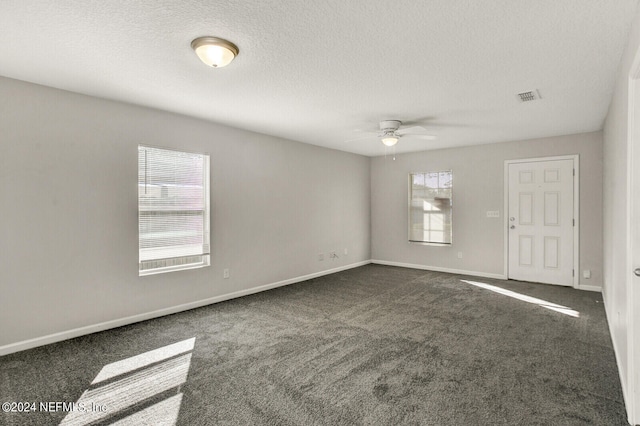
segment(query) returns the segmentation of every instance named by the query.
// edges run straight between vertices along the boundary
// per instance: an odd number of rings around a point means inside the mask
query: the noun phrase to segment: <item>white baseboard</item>
[[[627,380],[622,374],[620,357],[619,353],[619,349],[614,338],[614,331],[612,327],[613,322],[611,320],[611,316],[614,313],[610,313],[608,309],[608,305],[606,299],[606,295],[604,291],[602,291],[603,303],[608,326],[616,361],[619,376],[622,390],[625,407],[627,414],[627,420],[631,425],[636,424],[633,419],[632,410],[629,405],[630,401],[627,395]]]
[[[228,300],[311,279],[370,264],[370,260],[359,262],[298,277],[218,296],[161,309],[150,312],[73,329],[27,340],[0,346],[0,356],[33,348],[81,336],[143,321],[168,315]]]
[[[602,292],[602,287],[598,286],[590,285],[579,285],[577,288],[577,289],[586,291],[601,292]]]
[[[413,264],[389,261],[379,260],[371,260],[371,263],[376,264],[409,268],[416,269],[450,273],[457,274],[475,276],[489,278],[506,280],[507,278],[504,274],[496,274],[481,272],[455,269],[438,267],[425,265]]]

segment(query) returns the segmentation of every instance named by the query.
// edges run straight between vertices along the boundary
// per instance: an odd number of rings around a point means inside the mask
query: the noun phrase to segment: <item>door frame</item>
[[[626,318],[627,368],[625,380],[621,379],[622,390],[627,412],[629,424],[640,424],[640,396],[637,391],[640,387],[640,380],[638,376],[640,353],[640,341],[638,337],[640,322],[640,315],[635,308],[640,297],[639,291],[637,287],[637,280],[632,271],[635,267],[634,250],[638,250],[633,241],[637,226],[634,222],[633,214],[637,213],[634,204],[634,190],[637,171],[634,172],[635,161],[634,156],[638,155],[637,146],[634,150],[635,143],[640,137],[640,106],[637,101],[640,90],[640,47],[635,53],[628,77],[627,95],[628,99],[626,147],[627,154],[626,191],[626,227],[627,233],[625,245],[625,283],[627,297],[626,302]],[[621,363],[614,345],[619,372],[622,377]]]
[[[579,279],[580,280],[579,256],[580,252],[579,247],[580,222],[579,213],[580,209],[579,190],[579,154],[567,155],[547,157],[539,157],[518,159],[504,160],[504,210],[503,230],[504,252],[504,273],[505,279],[509,279],[509,271],[508,267],[509,253],[509,238],[508,234],[509,220],[509,164],[537,162],[560,160],[572,160],[575,173],[573,192],[573,211],[575,222],[573,229],[573,267],[574,271],[573,278],[573,288],[580,289]]]

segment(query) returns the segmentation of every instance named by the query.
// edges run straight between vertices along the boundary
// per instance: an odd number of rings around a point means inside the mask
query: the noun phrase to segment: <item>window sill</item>
[[[448,247],[452,246],[452,243],[446,243],[426,242],[416,241],[408,240],[409,244],[421,245],[428,246],[444,247]]]
[[[185,270],[196,269],[210,266],[210,263],[203,262],[203,263],[184,265],[180,265],[161,268],[150,269],[144,270],[139,271],[139,276],[144,276],[153,275],[171,272]]]

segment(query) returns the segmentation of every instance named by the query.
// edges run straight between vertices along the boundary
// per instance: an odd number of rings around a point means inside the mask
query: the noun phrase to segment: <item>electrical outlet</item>
[[[325,254],[322,253],[318,254],[318,261],[324,261],[324,255]]]
[[[462,252],[458,252],[457,254],[457,258],[460,259],[464,258],[463,257],[463,253]]]
[[[591,271],[589,270],[584,270],[583,273],[583,277],[586,279],[590,279],[591,277]]]
[[[228,268],[225,268],[223,271],[223,278],[226,279],[230,278],[230,272]]]

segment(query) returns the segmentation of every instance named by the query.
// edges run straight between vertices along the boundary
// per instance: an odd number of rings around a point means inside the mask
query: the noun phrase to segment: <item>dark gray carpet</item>
[[[104,396],[107,413],[93,424],[119,422],[123,424],[161,424],[162,405],[173,405],[179,425],[290,425],[333,424],[510,425],[622,425],[627,423],[618,374],[600,294],[547,285],[495,280],[375,265],[370,265],[218,304],[14,354],[0,358],[0,401],[76,402],[86,390]],[[103,366],[195,337],[194,350],[156,360],[96,385],[91,385]],[[69,411],[42,412],[39,406],[35,413],[0,413],[1,425],[33,425],[58,424]],[[566,307],[524,301],[461,281],[466,280],[488,284]],[[185,383],[180,384],[180,373],[189,372]],[[575,310],[580,317],[567,315]],[[145,382],[145,390],[135,389]]]

